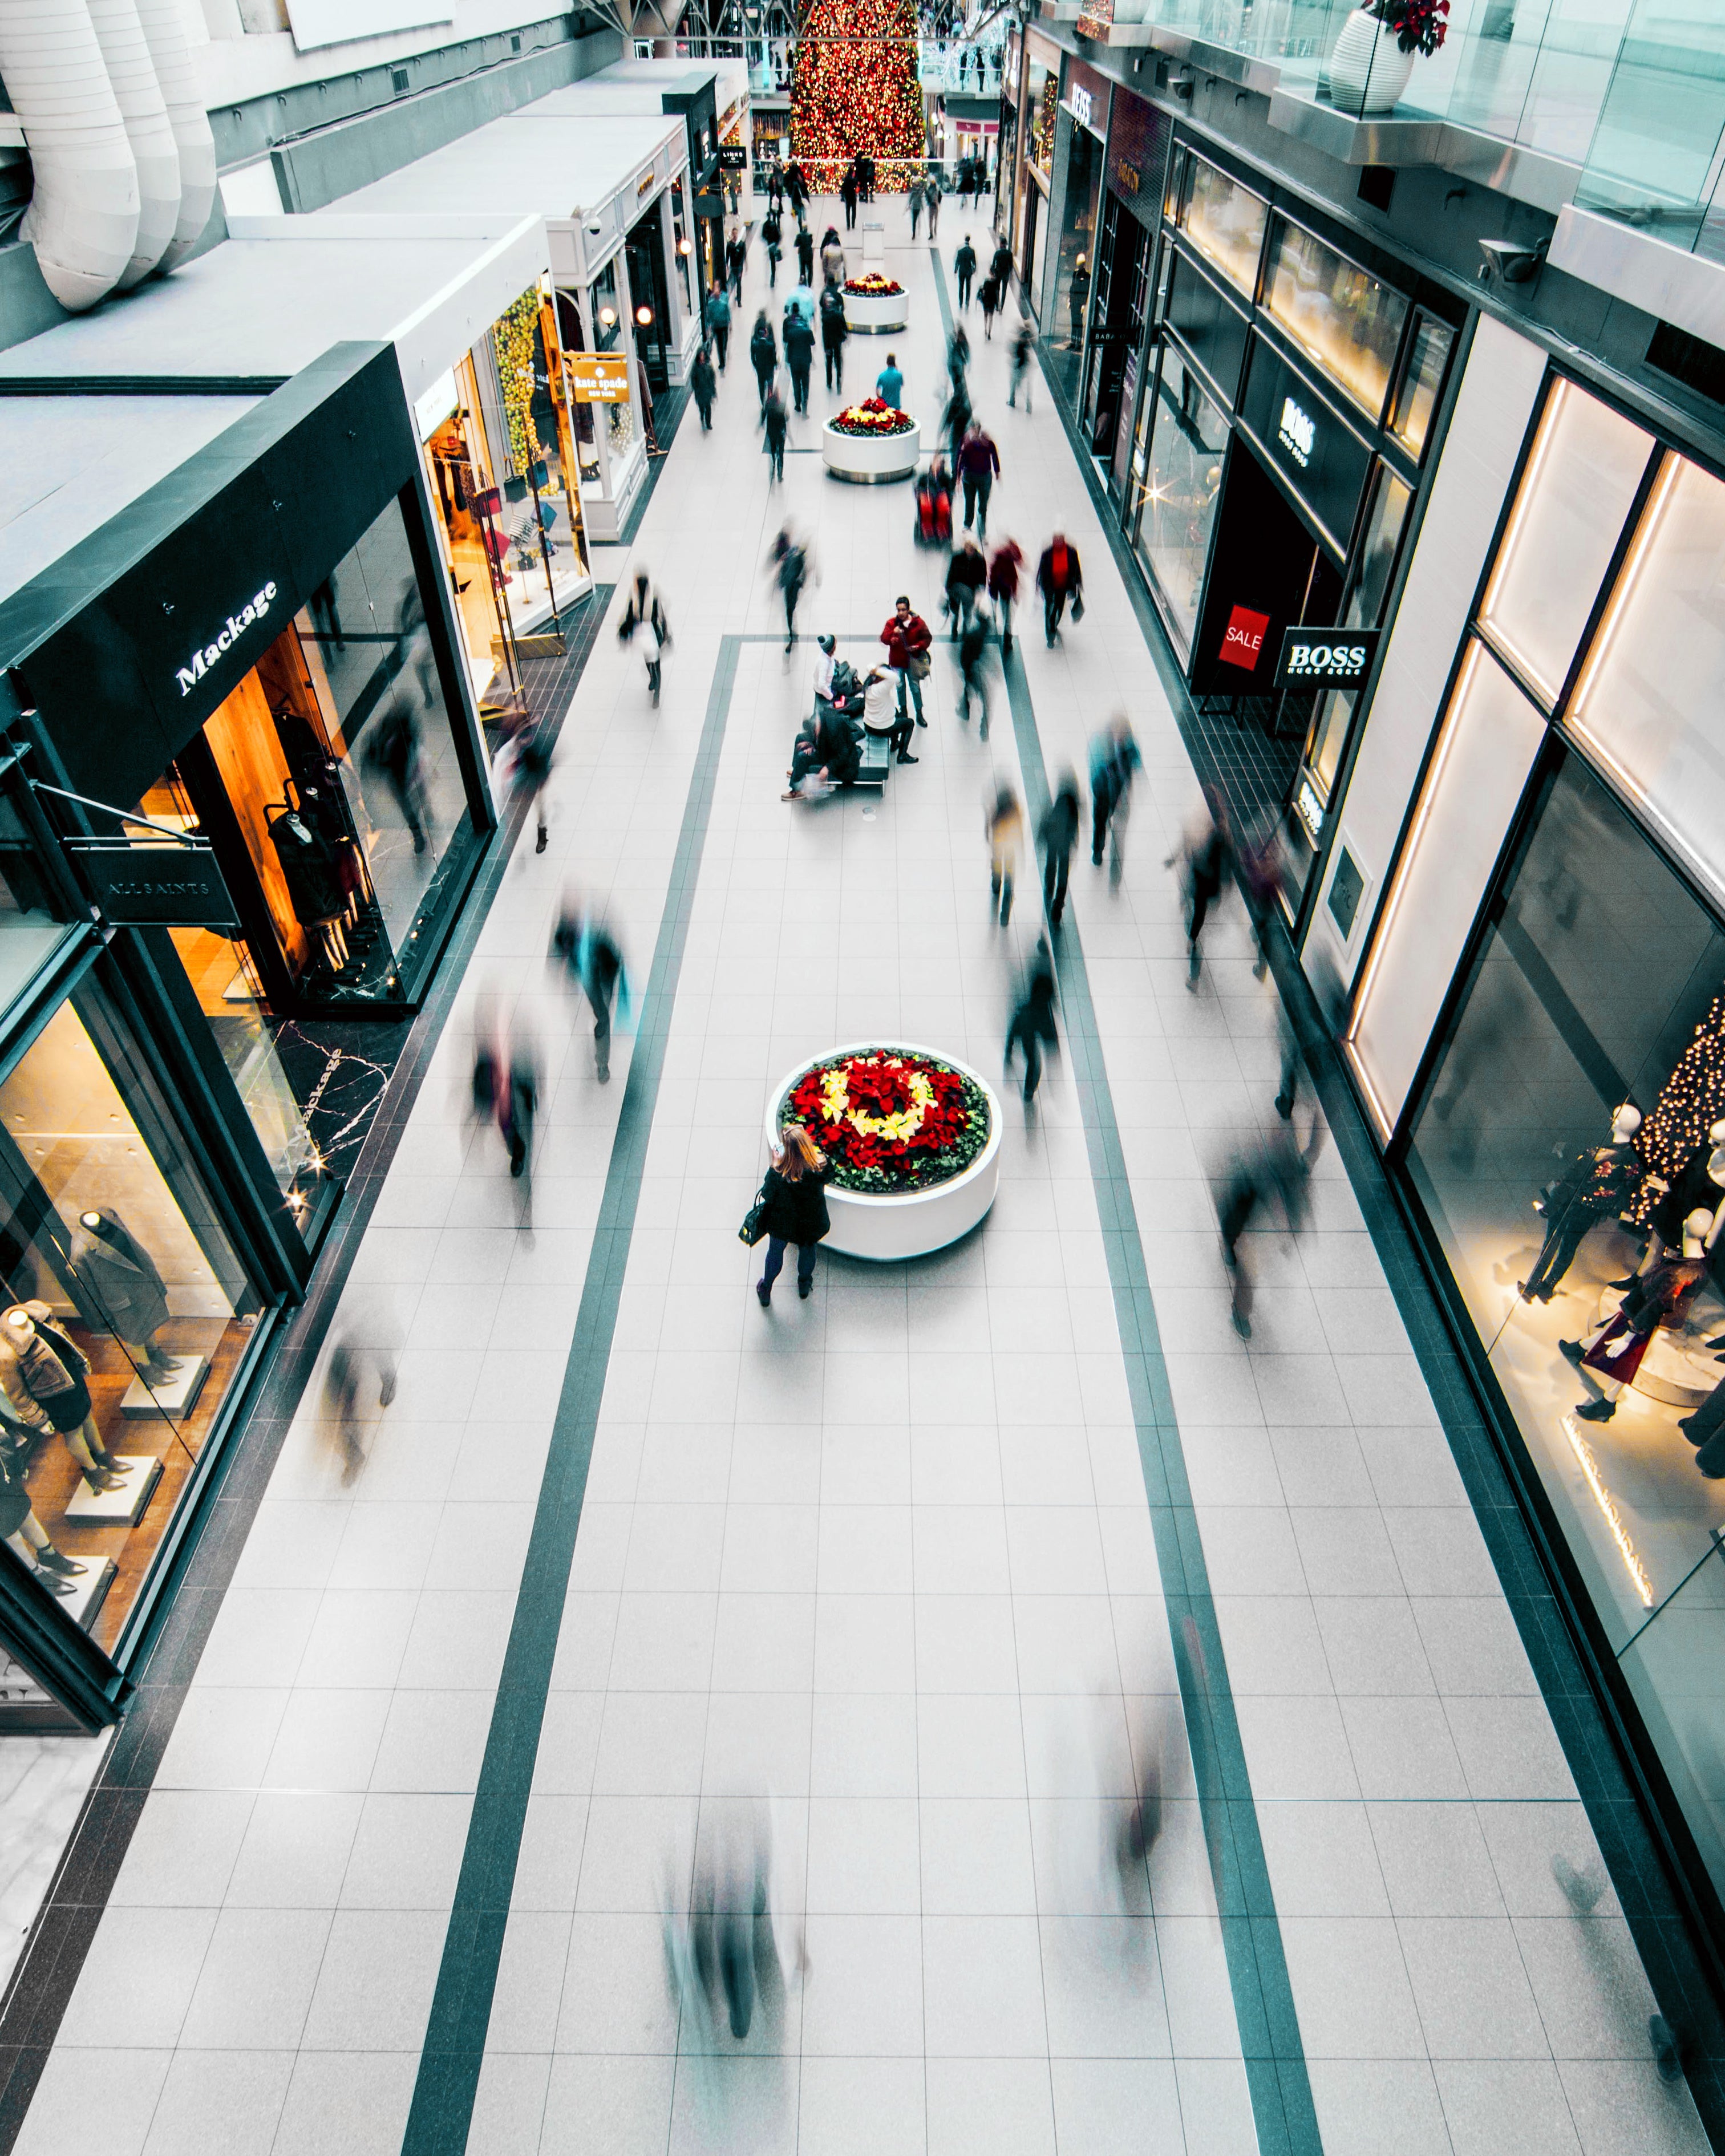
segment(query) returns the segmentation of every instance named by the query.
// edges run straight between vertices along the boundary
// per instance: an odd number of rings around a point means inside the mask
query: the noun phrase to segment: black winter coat
[[[816,1244],[829,1233],[830,1223],[824,1186],[830,1173],[829,1166],[817,1171],[806,1168],[795,1183],[769,1165],[764,1178],[764,1224],[768,1235],[802,1246]]]

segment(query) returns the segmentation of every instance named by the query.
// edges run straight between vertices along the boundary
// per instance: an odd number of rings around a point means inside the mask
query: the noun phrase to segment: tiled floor
[[[1019,773],[1015,731],[998,684],[992,738],[959,726],[943,654],[931,681],[921,761],[882,800],[778,801],[809,648],[788,669],[761,571],[786,514],[813,532],[808,630],[829,624],[865,665],[900,589],[933,615],[938,562],[913,549],[905,490],[844,489],[804,456],[771,495],[738,367],[711,436],[685,428],[633,550],[660,580],[675,636],[656,713],[637,659],[602,636],[563,731],[547,854],[521,851],[495,904],[353,1271],[350,1303],[388,1306],[408,1344],[352,1485],[309,1403],[290,1436],[98,1930],[18,2147],[35,2155],[450,2146],[413,2109],[525,1564],[542,1563],[541,1504],[572,1371],[601,1348],[575,1332],[601,1219],[629,1058],[597,1084],[579,1024],[546,973],[552,915],[567,885],[602,898],[644,983],[677,869],[697,742],[721,727],[467,2148],[634,2156],[634,2151],[1250,2151],[1260,2139],[1243,2059],[1262,2048],[1225,1947],[1193,1784],[1096,1188],[1070,1070],[1058,1065],[1026,1127],[1010,1099],[1001,1195],[984,1230],[933,1260],[880,1270],[824,1262],[813,1299],[767,1312],[735,1235],[762,1158],[761,1118],[770,1085],[803,1057],[847,1039],[897,1034],[996,1070],[1014,972],[1036,928],[1028,892],[1010,932],[990,928],[981,831],[984,785]],[[1603,1882],[1604,1868],[1357,1205],[1333,1151],[1319,1158],[1315,1220],[1298,1245],[1255,1237],[1261,1281],[1254,1340],[1237,1341],[1217,1249],[1210,1180],[1230,1147],[1272,1117],[1274,992],[1254,979],[1237,915],[1218,921],[1195,993],[1163,864],[1195,784],[1125,594],[1045,394],[1033,418],[1004,410],[1004,342],[976,326],[975,393],[1003,450],[994,514],[1034,554],[1059,516],[1086,562],[1088,614],[1048,654],[1033,622],[1023,650],[1034,726],[1050,772],[1117,706],[1130,711],[1146,757],[1122,889],[1086,867],[1074,908],[1322,2143],[1334,2156],[1702,2148],[1687,2092],[1657,2081],[1645,2035],[1653,2009],[1609,1890],[1577,1915],[1554,1881],[1553,1855]],[[731,1834],[769,1833],[783,1990],[741,2045],[679,2028],[663,1913],[685,1897],[691,1864]],[[549,1076],[530,1238],[490,1136],[462,1118],[477,1002],[532,1029]],[[1132,1764],[1156,1732],[1174,1799],[1146,1878],[1123,1889],[1108,1856]],[[893,342],[926,420],[939,403],[938,311],[925,250],[889,249],[914,327]],[[875,350],[850,350],[852,394],[867,389]]]

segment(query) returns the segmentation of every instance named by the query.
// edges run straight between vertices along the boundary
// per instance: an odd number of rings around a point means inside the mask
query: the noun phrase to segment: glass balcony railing
[[[1576,203],[1644,227],[1662,239],[1725,262],[1725,205],[1719,199],[1725,146],[1725,10],[1717,0],[1636,0],[1611,72],[1576,196]]]

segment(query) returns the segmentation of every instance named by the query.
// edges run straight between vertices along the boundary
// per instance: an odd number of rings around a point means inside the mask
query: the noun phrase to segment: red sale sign
[[[1219,655],[1221,660],[1250,670],[1255,670],[1261,654],[1264,638],[1271,623],[1269,616],[1236,604],[1231,610]]]

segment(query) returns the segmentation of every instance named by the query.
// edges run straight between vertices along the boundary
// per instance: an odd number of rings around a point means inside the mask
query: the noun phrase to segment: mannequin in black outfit
[[[1615,1111],[1609,1144],[1580,1152],[1537,1206],[1548,1222],[1543,1243],[1533,1269],[1517,1289],[1522,1301],[1549,1302],[1572,1264],[1584,1238],[1594,1224],[1625,1212],[1633,1202],[1645,1173],[1632,1143],[1643,1120],[1638,1111],[1626,1102]]]
[[[95,1297],[105,1322],[120,1338],[144,1358],[147,1373],[161,1376],[172,1368],[172,1357],[157,1343],[156,1336],[170,1316],[165,1286],[153,1261],[110,1208],[82,1212],[71,1252],[74,1267]]]

